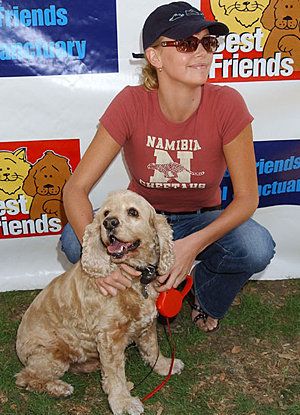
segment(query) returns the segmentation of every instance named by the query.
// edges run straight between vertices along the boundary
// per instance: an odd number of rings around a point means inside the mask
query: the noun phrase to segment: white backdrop
[[[97,74],[46,76],[44,77],[0,78],[1,96],[0,141],[9,141],[72,138],[79,138],[81,143],[81,153],[83,153],[94,134],[100,116],[116,93],[128,84],[138,84],[139,78],[140,62],[132,62],[131,53],[140,51],[140,31],[146,15],[157,6],[165,1],[143,0],[117,0],[117,7],[119,74]],[[70,266],[57,248],[58,236],[42,236],[36,237],[0,240],[0,291],[26,289],[42,288],[54,277]],[[254,118],[253,126],[255,141],[300,138],[299,111],[300,81],[295,81],[256,82],[232,83],[231,86],[241,92]],[[253,218],[270,230],[277,244],[277,252],[275,258],[266,270],[254,277],[266,279],[300,278],[300,206],[275,206],[258,209]],[[91,198],[94,206],[98,206],[109,191],[126,187],[128,178],[119,155],[96,188],[92,191]],[[198,1],[190,1],[191,4],[198,5]]]

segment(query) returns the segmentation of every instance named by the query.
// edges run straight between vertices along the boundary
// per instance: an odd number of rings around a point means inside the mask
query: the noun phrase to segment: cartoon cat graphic
[[[229,28],[231,33],[232,32],[240,34],[247,32],[254,34],[256,28],[259,28],[264,33],[261,41],[261,46],[263,46],[268,36],[269,32],[261,23],[261,18],[264,10],[268,5],[270,0],[250,0],[245,2],[230,0],[210,0],[211,9],[216,20],[225,23]]]
[[[0,200],[4,201],[9,200],[18,200],[19,195],[24,195],[26,199],[26,208],[28,212],[33,198],[25,194],[22,188],[23,183],[32,165],[27,161],[26,154],[26,148],[18,148],[17,150],[13,151],[0,150]]]

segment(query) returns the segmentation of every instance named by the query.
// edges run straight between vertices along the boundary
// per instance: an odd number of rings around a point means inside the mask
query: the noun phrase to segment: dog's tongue
[[[132,244],[128,243],[123,243],[117,240],[114,241],[114,242],[107,247],[107,249],[110,254],[122,253]]]

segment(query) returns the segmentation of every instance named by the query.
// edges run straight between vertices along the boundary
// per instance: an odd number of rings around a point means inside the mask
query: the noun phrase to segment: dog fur
[[[25,313],[18,330],[16,346],[17,354],[25,367],[16,375],[16,384],[29,390],[44,391],[55,397],[72,395],[73,387],[59,378],[68,370],[88,372],[101,368],[103,390],[108,396],[108,400],[113,414],[118,415],[125,414],[138,415],[143,413],[143,406],[139,398],[131,396],[125,376],[125,348],[132,342],[136,343],[145,362],[153,366],[155,371],[161,375],[167,375],[170,365],[170,359],[163,356],[159,350],[156,329],[156,303],[157,294],[151,282],[148,289],[148,298],[143,297],[139,278],[133,280],[132,287],[118,293],[115,297],[102,295],[94,278],[103,278],[115,270],[123,262],[135,268],[156,265],[158,274],[166,274],[174,262],[173,254],[172,231],[164,216],[158,215],[150,204],[140,196],[130,191],[121,191],[110,195],[96,214],[92,223],[87,226],[84,237],[82,259],[69,270],[52,281],[36,298]],[[124,254],[121,259],[108,255],[111,233],[122,242],[140,241],[140,245],[135,249]],[[105,229],[104,220],[117,217],[119,225],[112,230]],[[181,360],[175,359],[172,373],[180,373],[184,366]]]

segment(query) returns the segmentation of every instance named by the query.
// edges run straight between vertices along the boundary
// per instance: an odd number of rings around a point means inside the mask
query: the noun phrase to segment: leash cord
[[[171,351],[171,362],[170,366],[169,371],[165,379],[151,392],[141,399],[142,403],[154,396],[158,391],[162,389],[162,388],[169,380],[171,376],[175,358],[175,346],[174,342],[172,338],[172,335],[170,327],[170,323],[168,318],[166,318],[168,330],[168,334],[164,325],[164,329]],[[155,364],[157,363],[158,357],[157,359]],[[155,365],[152,368],[153,371]]]

